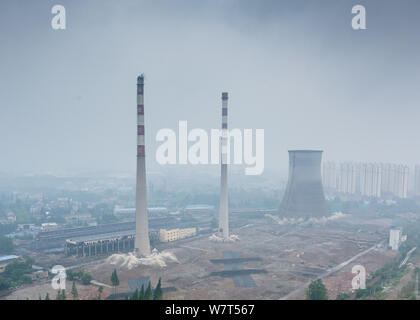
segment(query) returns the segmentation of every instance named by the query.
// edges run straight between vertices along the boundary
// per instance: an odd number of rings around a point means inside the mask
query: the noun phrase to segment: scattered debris
[[[302,226],[316,224],[320,224],[324,225],[328,222],[343,218],[348,215],[341,213],[343,212],[338,212],[328,217],[314,218],[305,219],[303,218],[285,218],[287,217],[280,218],[280,217],[269,214],[265,214],[265,216],[270,218],[280,225],[298,225]]]
[[[114,254],[107,258],[106,262],[130,270],[136,267],[141,265],[152,266],[156,266],[162,268],[166,267],[167,263],[171,262],[180,263],[176,257],[173,253],[166,251],[159,253],[157,249],[154,249],[150,255],[146,257],[137,257],[134,253],[120,254]]]
[[[214,234],[213,235],[209,237],[210,242],[211,241],[218,242],[234,242],[239,241],[239,236],[237,235],[230,235],[228,239],[225,239],[221,237]]]

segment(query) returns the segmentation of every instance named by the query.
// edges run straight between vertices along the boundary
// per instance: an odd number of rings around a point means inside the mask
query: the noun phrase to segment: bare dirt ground
[[[352,272],[352,267],[355,265],[361,265],[365,267],[367,277],[372,273],[379,269],[384,265],[392,260],[395,256],[397,252],[381,249],[372,251],[358,259],[341,270],[341,271],[326,278],[323,281],[328,291],[328,295],[329,299],[335,300],[339,293],[352,293],[352,279],[356,276]]]
[[[51,300],[55,300],[57,295],[57,290],[53,289],[50,281],[45,281],[41,284],[39,283],[22,288],[15,291],[10,295],[5,298],[8,300],[38,300],[40,295],[43,301],[48,293]],[[102,293],[100,296],[97,286],[89,285],[86,286],[76,282],[76,287],[78,292],[78,296],[77,300],[81,300],[104,299],[111,293],[112,289],[104,288]],[[68,300],[72,300],[74,299],[71,293],[72,286],[72,282],[68,281],[66,283],[66,295]]]
[[[101,260],[85,265],[83,259],[77,259],[76,263],[82,265],[81,269],[92,274],[95,280],[109,285],[111,273],[116,267],[120,281],[118,292],[129,292],[128,279],[149,276],[154,287],[160,277],[163,287],[175,287],[178,291],[165,293],[164,299],[280,299],[291,292],[304,286],[313,279],[379,242],[387,238],[390,221],[346,218],[320,226],[304,227],[278,225],[269,218],[263,217],[260,219],[251,221],[248,226],[231,231],[239,236],[239,242],[219,243],[210,241],[207,237],[166,245],[166,249],[174,254],[180,263],[169,263],[165,268],[146,266],[140,266],[129,270],[112,265]],[[236,288],[232,279],[212,276],[211,272],[223,270],[223,264],[212,264],[209,259],[219,259],[223,257],[223,251],[234,251],[239,253],[240,257],[259,257],[263,261],[251,261],[243,263],[244,269],[263,269],[268,272],[251,275],[257,286],[252,288]],[[324,279],[332,299],[338,292],[343,291],[351,284],[351,264],[336,274]],[[354,263],[363,264],[369,273],[375,270],[391,259],[388,252],[384,250],[371,252]],[[40,291],[43,297],[51,285],[45,284],[20,289],[12,293],[8,298],[13,299],[31,298],[37,300]],[[88,299],[97,296],[97,288],[93,286],[86,287],[78,285],[79,295]],[[111,293],[111,289],[104,289],[103,298]],[[55,298],[56,294],[52,290],[50,296]],[[66,290],[71,291],[71,282]]]

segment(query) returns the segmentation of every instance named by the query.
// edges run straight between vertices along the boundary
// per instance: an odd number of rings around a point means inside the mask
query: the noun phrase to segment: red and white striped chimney
[[[219,216],[219,230],[221,234],[224,239],[229,239],[229,228],[228,205],[228,197],[227,174],[227,170],[229,146],[228,139],[229,139],[228,130],[228,93],[223,91],[222,96],[222,126],[221,149],[221,184],[220,193]]]
[[[150,244],[148,228],[147,200],[146,177],[145,154],[145,137],[144,114],[144,75],[142,74],[137,79],[137,165],[136,188],[136,227],[135,250],[136,253],[141,256],[145,256],[150,255]]]

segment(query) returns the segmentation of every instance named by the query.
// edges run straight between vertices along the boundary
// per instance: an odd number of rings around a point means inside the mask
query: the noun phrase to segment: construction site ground
[[[210,241],[208,236],[162,245],[157,249],[172,252],[179,262],[169,262],[166,267],[150,266],[141,265],[130,270],[106,262],[106,257],[84,258],[61,258],[65,266],[73,265],[91,274],[96,281],[110,285],[110,275],[116,267],[120,282],[116,292],[129,292],[128,279],[150,276],[153,287],[161,277],[162,287],[175,287],[176,291],[166,292],[163,299],[305,299],[304,291],[310,281],[321,276],[327,288],[330,299],[335,299],[338,293],[351,291],[351,281],[354,276],[350,270],[356,264],[362,264],[369,274],[393,259],[396,252],[387,249],[388,232],[392,222],[390,219],[384,219],[349,216],[320,225],[303,226],[278,224],[269,217],[263,216],[259,219],[250,220],[247,224],[231,231],[239,237],[239,241],[229,242],[218,242]],[[224,251],[237,252],[241,258],[256,257],[263,259],[243,262],[243,269],[259,269],[267,272],[251,274],[257,287],[235,287],[233,279],[211,275],[212,272],[223,271],[223,264],[212,263],[210,259],[222,259]],[[17,290],[6,298],[13,299],[38,299],[40,292],[43,297],[48,290],[53,298],[56,294],[48,282],[31,285]],[[84,286],[79,284],[79,295],[84,298],[97,298],[97,285]],[[113,291],[106,287],[100,299],[106,298]],[[43,263],[47,263],[48,257],[42,256]],[[70,296],[71,282],[66,288]]]

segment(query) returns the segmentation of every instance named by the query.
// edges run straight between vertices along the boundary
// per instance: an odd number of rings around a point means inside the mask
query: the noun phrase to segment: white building
[[[389,195],[401,198],[407,198],[409,185],[409,169],[408,165],[368,163],[362,163],[346,162],[337,164],[333,162],[325,162],[323,165],[323,170],[322,174],[324,187],[332,189],[344,194],[355,194],[367,197],[372,197],[379,198],[383,196]],[[415,194],[420,196],[420,164],[415,168],[415,179],[414,183],[415,189]]]
[[[398,250],[401,242],[402,229],[397,227],[392,227],[390,230],[389,242],[389,246],[390,246],[392,250]]]
[[[50,231],[57,230],[58,228],[58,224],[54,222],[51,222],[47,223],[42,223],[41,226],[41,230],[44,231]]]
[[[381,166],[377,164],[373,163],[361,163],[359,169],[359,184],[358,188],[361,195],[369,197],[381,197]]]
[[[196,235],[196,228],[187,228],[185,229],[171,229],[173,230],[160,229],[159,234],[159,240],[162,242],[169,242],[178,240]]]
[[[341,163],[339,167],[339,174],[338,191],[342,193],[349,194],[355,194],[356,192],[356,179],[358,170],[357,169],[357,165],[354,163],[348,162],[350,163]]]

